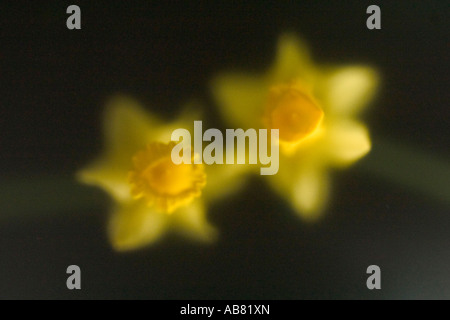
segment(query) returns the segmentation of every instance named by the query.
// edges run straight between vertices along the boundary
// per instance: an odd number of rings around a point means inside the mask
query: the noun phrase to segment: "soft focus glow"
[[[217,198],[222,192],[221,185],[213,183],[209,189],[206,183],[207,174],[201,165],[187,165],[177,166],[170,161],[171,144],[169,144],[172,131],[177,128],[190,128],[197,114],[186,111],[178,120],[167,123],[146,112],[133,100],[123,97],[115,97],[108,105],[105,112],[104,129],[106,144],[103,154],[89,166],[78,173],[77,177],[82,182],[101,187],[113,197],[115,204],[108,228],[110,241],[114,248],[121,251],[135,249],[153,243],[162,237],[167,231],[174,231],[201,241],[215,240],[216,232],[209,224],[206,219],[205,203]],[[223,181],[231,188],[235,186],[233,174]],[[215,167],[210,171],[218,175],[223,175],[220,168]],[[203,190],[207,190],[206,195],[201,195]]]
[[[323,88],[324,104],[328,105],[331,113],[335,116],[341,116],[346,117],[355,114],[363,109],[372,98],[376,88],[377,76],[374,70],[366,67],[356,66],[352,66],[330,71],[323,81]]]
[[[328,182],[326,177],[322,176],[322,171],[310,168],[303,171],[302,174],[297,177],[293,187],[292,198],[291,200],[294,208],[301,212],[312,212],[320,210],[324,206],[328,191]],[[305,215],[305,218],[313,218],[315,215]]]
[[[280,166],[278,174],[267,177],[272,188],[290,202],[299,215],[308,219],[315,219],[325,207],[329,192],[328,173],[330,167],[341,167],[352,163],[369,152],[371,147],[370,137],[367,128],[355,118],[373,96],[378,82],[376,72],[370,68],[362,66],[352,66],[340,68],[317,67],[311,60],[307,46],[299,39],[292,35],[282,35],[279,41],[277,53],[273,66],[263,75],[228,74],[218,76],[213,83],[212,90],[222,115],[234,126],[245,128],[263,128],[267,127],[280,130]]]
[[[173,163],[170,154],[175,143],[168,144],[156,143],[149,144],[145,149],[138,152],[133,158],[134,168],[129,174],[129,180],[131,187],[131,193],[135,199],[145,198],[149,206],[156,206],[159,210],[167,213],[171,213],[181,206],[189,204],[195,198],[201,196],[201,189],[206,185],[206,176],[204,172],[202,164],[183,164],[177,165]]]
[[[323,112],[306,92],[300,86],[290,85],[282,85],[273,87],[269,91],[269,96],[264,119],[266,126],[270,129],[279,129],[279,139],[286,142],[298,142],[314,132],[318,127],[323,117]]]

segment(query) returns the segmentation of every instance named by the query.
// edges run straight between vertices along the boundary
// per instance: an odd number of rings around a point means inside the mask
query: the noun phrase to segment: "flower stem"
[[[99,189],[83,185],[77,182],[73,176],[38,176],[31,178],[27,177],[4,179],[0,185],[0,203],[2,203],[2,209],[0,213],[0,222],[8,221],[14,219],[29,217],[43,217],[64,212],[78,212],[83,211],[90,212],[94,209],[103,207],[108,201],[108,196]],[[374,139],[372,150],[369,155],[355,165],[355,169],[387,182],[396,184],[417,194],[450,206],[450,161],[405,145],[382,139]]]
[[[425,152],[404,144],[382,139],[374,139],[372,151],[365,159],[361,161],[357,167],[379,178],[409,189],[413,192],[450,206],[450,160]]]

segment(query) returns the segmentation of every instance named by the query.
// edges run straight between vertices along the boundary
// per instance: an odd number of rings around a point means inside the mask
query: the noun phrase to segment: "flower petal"
[[[110,100],[104,112],[103,127],[106,143],[102,156],[92,164],[78,172],[77,177],[80,181],[89,184],[98,186],[111,193],[114,198],[119,201],[127,201],[130,197],[129,187],[127,183],[127,173],[132,164],[131,159],[133,154],[147,143],[151,137],[159,124],[159,120],[144,111],[137,102],[129,98],[122,96],[116,96]]]
[[[150,141],[154,140],[155,128],[160,127],[161,121],[157,118],[144,110],[139,103],[132,99],[124,96],[116,96],[109,101],[105,110],[104,121],[104,132],[106,143],[106,151],[115,157],[115,160],[123,160],[128,163],[132,155],[138,150],[144,147]]]
[[[313,74],[313,68],[308,47],[304,42],[294,35],[290,34],[285,34],[280,37],[278,42],[277,53],[274,65],[269,73],[273,82],[277,83],[281,83],[297,79],[308,81]]]
[[[127,182],[127,171],[121,163],[114,163],[111,161],[112,157],[105,157],[99,160],[98,160],[91,165],[79,171],[76,176],[78,181],[86,184],[98,186],[111,194],[116,201],[128,201],[131,197],[129,186]]]
[[[279,172],[275,175],[268,177],[271,184],[275,191],[288,201],[296,211],[299,216],[306,219],[313,219],[318,217],[322,211],[328,198],[329,180],[324,166],[325,164],[314,156],[310,156],[306,155],[303,159],[296,157],[284,157],[280,158],[280,167]]]
[[[362,109],[373,97],[378,81],[378,77],[376,73],[373,69],[366,67],[353,66],[337,69],[332,71],[326,72],[322,80],[318,83],[317,94],[323,102],[323,106],[326,114],[336,116],[349,116],[354,115]]]
[[[110,240],[114,248],[119,251],[125,251],[139,248],[154,242],[160,238],[167,229],[169,216],[167,214],[158,212],[148,207],[144,201],[134,201],[127,203],[121,203],[113,214],[109,226],[109,234]]]
[[[158,126],[151,128],[153,141],[157,141],[162,143],[166,143],[171,140],[171,137],[174,130],[181,128],[188,130],[191,134],[192,142],[194,138],[194,121],[202,119],[202,113],[200,110],[201,106],[194,102],[192,102],[185,105],[180,112],[173,121],[162,124]]]
[[[206,219],[206,214],[204,204],[201,200],[197,200],[186,206],[179,209],[172,214],[171,219],[171,224],[174,229],[178,232],[184,235],[197,240],[201,241],[210,242],[216,239],[217,235],[216,229],[209,224]]]
[[[222,115],[228,123],[243,129],[252,128],[261,128],[262,124],[262,118],[265,105],[265,101],[267,93],[267,87],[265,81],[261,78],[237,74],[230,74],[217,77],[212,84],[212,91],[213,95],[216,100]]]
[[[221,199],[237,192],[243,188],[247,179],[247,173],[250,173],[253,169],[257,169],[259,173],[259,167],[255,168],[252,166],[244,164],[214,164],[205,166],[206,173],[208,178],[206,186],[202,193],[202,197],[209,202]]]
[[[342,120],[340,121],[335,121],[327,125],[327,132],[321,145],[324,156],[326,158],[332,163],[339,165],[347,165],[359,159],[369,152],[371,148],[371,142],[367,128],[361,123],[349,120]]]
[[[310,220],[317,218],[323,210],[328,199],[329,187],[329,182],[328,175],[324,170],[319,167],[305,167],[299,173],[292,187],[290,199],[293,206],[301,217]]]

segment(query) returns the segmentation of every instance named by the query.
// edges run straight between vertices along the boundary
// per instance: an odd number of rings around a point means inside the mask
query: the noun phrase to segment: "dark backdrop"
[[[316,61],[341,64],[358,62],[378,66],[383,78],[380,93],[365,118],[374,136],[407,143],[423,151],[448,157],[449,7],[447,1],[209,1],[205,2],[189,1],[2,1],[0,6],[0,176],[5,191],[13,180],[38,181],[49,176],[71,180],[74,172],[92,159],[101,149],[100,119],[104,100],[117,91],[130,94],[167,118],[174,116],[185,101],[196,97],[211,105],[207,89],[209,78],[218,71],[232,68],[263,72],[272,61],[277,37],[284,31],[297,32],[309,41]],[[77,209],[75,198],[54,212],[35,215],[31,204],[27,220],[19,218],[0,223],[0,298],[218,298],[291,299],[316,298],[450,298],[449,218],[448,208],[361,170],[352,169],[334,174],[333,200],[325,218],[316,224],[307,224],[296,218],[290,208],[254,177],[247,190],[231,201],[217,203],[210,209],[210,219],[221,231],[220,242],[210,247],[179,241],[174,237],[155,246],[134,253],[116,254],[109,246],[104,232],[109,206],[107,196],[94,189],[82,189],[103,199],[91,208]],[[382,291],[368,291],[365,285],[367,265],[378,264],[382,269]],[[82,268],[82,290],[75,292],[66,289],[66,267],[75,263]],[[78,3],[82,12],[82,31],[69,31],[66,27],[66,7]],[[377,3],[382,9],[382,30],[370,31],[366,28],[366,7]],[[19,188],[0,203],[0,209],[31,201],[27,193]],[[205,110],[212,124],[221,125],[213,108]]]

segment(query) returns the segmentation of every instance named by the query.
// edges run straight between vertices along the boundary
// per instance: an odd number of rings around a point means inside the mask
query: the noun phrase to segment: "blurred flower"
[[[92,164],[77,174],[79,181],[101,187],[111,195],[115,201],[115,207],[109,225],[109,238],[114,248],[121,251],[138,248],[156,241],[167,231],[176,230],[192,238],[204,241],[211,241],[216,237],[216,230],[206,221],[205,204],[231,188],[235,188],[237,180],[220,168],[216,167],[207,168],[201,164],[187,164],[175,165],[171,159],[171,149],[175,143],[170,141],[172,131],[178,128],[191,129],[196,114],[185,112],[177,121],[166,123],[146,112],[134,101],[125,97],[116,97],[111,100],[106,109],[104,123],[104,136],[106,144],[103,154]],[[227,182],[229,188],[225,188],[213,177],[211,184],[206,178],[211,175]]]
[[[292,204],[300,216],[307,218],[315,218],[323,209],[327,199],[329,186],[328,177],[328,168],[347,165],[364,156],[372,148],[367,128],[355,118],[373,96],[378,81],[376,71],[364,66],[330,67],[319,67],[313,64],[305,44],[293,35],[285,35],[280,38],[275,63],[265,74],[258,76],[236,73],[223,74],[213,81],[213,94],[224,117],[230,124],[244,129],[253,128],[279,129],[280,162],[278,175],[267,176],[272,187]]]

